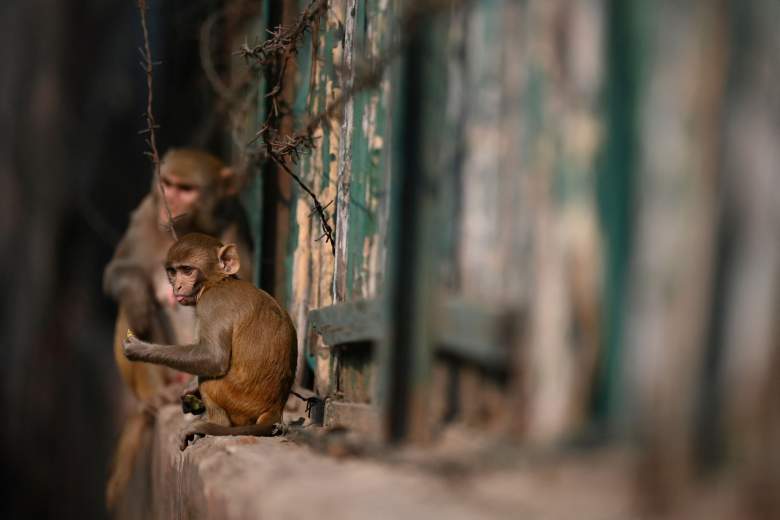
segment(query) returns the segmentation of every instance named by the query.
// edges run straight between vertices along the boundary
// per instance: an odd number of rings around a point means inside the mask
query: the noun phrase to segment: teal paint
[[[373,273],[364,273],[364,241],[378,232],[378,197],[382,195],[385,163],[382,158],[387,146],[374,150],[369,135],[381,137],[384,144],[386,129],[386,107],[381,90],[362,90],[356,94],[353,101],[353,122],[351,174],[349,196],[349,221],[347,245],[346,293],[349,299],[360,297],[361,292],[356,284],[365,282],[365,275],[373,275]],[[387,26],[378,27],[380,13],[379,4],[376,0],[361,0],[358,4],[355,33],[356,56],[366,56],[369,52],[366,35],[370,24],[374,35],[380,39],[379,49],[387,48]],[[372,102],[377,106],[374,119],[366,124],[363,123]]]
[[[602,364],[594,403],[594,411],[597,420],[604,422],[614,417],[620,405],[623,338],[626,313],[629,260],[632,247],[632,233],[634,221],[633,207],[637,158],[637,107],[639,46],[636,35],[636,21],[633,3],[620,0],[609,0],[607,8],[607,30],[606,61],[609,65],[605,95],[607,114],[607,141],[597,179],[598,206],[606,243],[606,253],[603,324]]]
[[[302,125],[308,120],[309,108],[309,89],[311,77],[311,59],[312,35],[308,31],[303,38],[295,58],[298,73],[295,79],[295,95],[293,100],[292,113],[293,119],[296,123],[293,131],[298,131]],[[292,302],[294,276],[294,255],[298,245],[300,232],[297,220],[297,204],[302,197],[308,205],[313,207],[306,193],[300,187],[293,180],[289,205],[289,232],[285,262],[286,283],[287,287],[286,296],[286,304],[288,308]],[[304,183],[309,184],[312,176],[310,155],[304,155],[292,168]],[[298,2],[301,10],[305,9],[307,2]]]
[[[366,92],[361,92],[355,96],[353,107],[354,120],[353,124],[351,173],[349,195],[350,200],[347,251],[348,258],[347,263],[346,289],[347,298],[352,299],[355,289],[355,279],[362,267],[363,251],[363,240],[366,231],[364,227],[369,208],[365,205],[366,197],[366,175],[368,148],[368,143],[363,126],[363,119],[366,101]]]
[[[247,211],[253,246],[253,257],[252,274],[255,285],[259,285],[261,273],[263,210],[263,169],[260,164],[250,165],[251,180],[247,188],[241,197],[243,203]],[[264,75],[261,70],[259,74],[258,91],[258,100],[253,123],[255,128],[259,128],[263,123],[266,117],[265,98],[267,87]],[[266,28],[270,10],[270,0],[263,0],[260,15],[253,25],[252,32],[257,35],[267,35]]]
[[[319,57],[322,61],[323,65],[319,70],[319,75],[317,89],[319,112],[324,111],[329,104],[327,84],[329,79],[336,85],[335,69],[333,63],[333,52],[335,48],[335,37],[332,31],[325,26],[324,43],[320,50],[323,54]],[[331,180],[330,175],[331,162],[336,160],[336,157],[331,154],[330,150],[331,140],[331,126],[325,123],[322,127],[322,136],[321,148],[323,169],[323,173],[320,186],[320,190],[326,190],[331,182],[335,183],[335,179]],[[327,204],[332,201],[324,201],[323,205]]]

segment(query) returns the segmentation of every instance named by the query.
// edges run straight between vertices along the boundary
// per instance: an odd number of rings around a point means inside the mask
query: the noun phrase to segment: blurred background
[[[3,259],[2,340],[2,405],[10,420],[2,433],[3,496],[0,506],[4,518],[70,517],[95,518],[104,517],[104,490],[109,461],[119,429],[115,419],[121,384],[113,362],[112,341],[116,305],[102,293],[102,272],[128,222],[129,215],[149,189],[152,171],[140,131],[145,125],[146,84],[137,48],[143,43],[136,3],[124,1],[9,1],[0,6],[3,63],[0,93],[2,147],[0,201]],[[208,85],[202,75],[198,53],[198,32],[211,7],[208,2],[155,2],[149,15],[151,45],[165,66],[156,71],[156,113],[167,129],[158,136],[161,149],[189,144],[200,138],[207,147],[209,137],[199,137],[210,110]]]
[[[254,281],[286,305],[299,330],[299,384],[324,398],[324,428],[344,428],[389,447],[437,445],[454,427],[491,442],[492,450],[589,454],[625,482],[629,516],[656,514],[693,518],[780,518],[780,347],[776,316],[780,315],[780,95],[780,3],[775,1],[565,0],[498,1],[272,0],[151,2],[147,14],[153,58],[158,147],[195,146],[220,156],[245,176],[244,200],[254,242]],[[133,210],[149,190],[152,172],[143,135],[147,90],[137,47],[143,44],[138,7],[132,0],[5,0],[0,7],[0,237],[4,296],[0,316],[0,398],[7,423],[0,429],[2,517],[105,518],[103,499],[109,461],[118,433],[121,386],[111,348],[116,305],[102,293],[101,276]],[[613,518],[598,508],[571,518]]]

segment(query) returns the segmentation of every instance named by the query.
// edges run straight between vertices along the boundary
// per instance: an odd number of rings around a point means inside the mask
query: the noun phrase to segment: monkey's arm
[[[133,251],[133,242],[134,234],[131,229],[120,242],[111,261],[106,266],[103,276],[103,288],[105,293],[117,302],[124,306],[127,313],[131,328],[138,333],[144,334],[148,328],[149,316],[152,311],[152,300],[148,277]]]
[[[131,328],[143,337],[149,330],[155,308],[150,276],[142,259],[149,256],[148,246],[149,238],[154,232],[148,230],[154,222],[148,196],[133,214],[130,225],[116,248],[112,259],[106,267],[103,274],[103,291],[124,308]]]
[[[151,288],[146,276],[138,269],[127,269],[122,271],[116,270],[106,271],[105,284],[105,290],[124,310],[129,327],[137,334],[146,337],[153,325],[155,304],[152,294]]]
[[[210,377],[219,377],[225,375],[229,369],[232,337],[232,327],[227,326],[201,325],[199,342],[186,345],[161,345],[144,342],[133,336],[126,338],[123,345],[126,357],[132,361],[140,361],[164,365],[174,369],[196,375]]]
[[[120,294],[127,285],[134,285],[138,278],[146,284],[148,279],[143,260],[151,253],[148,249],[151,235],[155,233],[155,217],[151,197],[147,196],[133,213],[128,228],[119,242],[111,260],[107,265],[103,274],[103,286],[105,293],[118,301]]]
[[[196,314],[198,321],[198,339],[194,344],[180,345],[161,345],[144,342],[131,335],[123,343],[125,354],[130,361],[141,361],[164,365],[177,370],[200,376],[211,377],[225,376],[230,367],[234,321],[238,312],[230,299],[209,292],[201,298],[196,308]]]

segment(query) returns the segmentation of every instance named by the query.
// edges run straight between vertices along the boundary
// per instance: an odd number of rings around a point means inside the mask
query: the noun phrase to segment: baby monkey
[[[197,322],[197,335],[195,343],[186,345],[161,345],[145,342],[130,333],[124,341],[124,353],[129,360],[155,363],[198,376],[198,386],[205,408],[205,419],[194,422],[181,433],[180,449],[184,450],[197,435],[272,435],[282,420],[282,411],[294,380],[297,358],[296,332],[288,313],[268,294],[236,276],[241,263],[234,244],[223,245],[218,239],[199,233],[191,233],[180,238],[168,251],[165,267],[177,303],[195,307]]]

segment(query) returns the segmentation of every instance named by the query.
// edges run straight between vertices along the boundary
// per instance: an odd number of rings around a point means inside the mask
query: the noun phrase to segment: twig
[[[323,205],[323,210],[324,210],[331,206],[335,200],[336,199],[333,199],[324,206]],[[310,212],[309,217],[311,217],[316,211],[316,209],[315,209]]]
[[[299,17],[297,22],[291,27],[278,26],[274,29],[268,31],[271,36],[258,45],[249,46],[246,41],[235,54],[242,55],[248,60],[252,59],[262,66],[272,65],[279,57],[286,58],[297,53],[297,48],[302,38],[327,8],[327,0],[312,0]]]
[[[147,0],[138,0],[138,4],[144,41],[144,48],[139,50],[142,56],[141,67],[145,70],[148,93],[146,111],[145,115],[147,127],[140,132],[148,134],[146,140],[150,150],[146,155],[150,156],[152,162],[154,166],[154,173],[159,187],[161,199],[167,214],[171,234],[174,240],[178,240],[171,211],[166,199],[160,172],[160,160],[156,142],[155,128],[159,128],[155,121],[152,109],[153,101],[153,78],[152,71],[154,65],[159,64],[152,61],[146,17],[147,4]]]
[[[269,149],[268,152],[269,157],[289,175],[296,181],[299,185],[311,198],[314,204],[314,209],[319,215],[323,232],[326,239],[331,245],[333,254],[335,255],[335,244],[332,227],[328,223],[327,215],[324,208],[319,201],[317,197],[313,192],[285,163],[284,159]]]
[[[274,134],[268,120],[247,144],[251,144],[262,137],[266,143],[270,143],[275,152],[281,156],[290,158],[293,163],[297,163],[300,156],[309,153],[314,147],[314,134],[325,122],[329,120],[351,99],[358,93],[369,89],[376,88],[380,83],[389,64],[401,53],[407,42],[405,37],[388,48],[370,65],[357,72],[352,84],[349,88],[344,90],[319,113],[310,117],[303,129],[291,135],[279,137]],[[422,14],[416,10],[409,12],[400,25],[416,27]],[[280,83],[275,90],[281,90]]]
[[[250,66],[266,67],[266,76],[273,79],[267,95],[270,106],[267,117],[252,139],[243,148],[247,153],[255,142],[262,138],[267,158],[271,159],[298,183],[314,202],[314,211],[319,215],[324,233],[318,240],[325,238],[330,242],[335,256],[335,243],[333,239],[333,231],[327,220],[327,213],[314,193],[290,167],[287,163],[296,164],[302,155],[308,154],[315,148],[314,135],[319,128],[328,121],[351,99],[359,92],[379,85],[389,64],[397,57],[406,46],[411,36],[419,30],[420,23],[425,17],[464,2],[466,0],[425,0],[422,4],[408,7],[399,21],[402,37],[386,49],[367,67],[357,70],[351,85],[343,91],[318,114],[310,117],[307,123],[300,131],[286,135],[279,135],[277,122],[280,116],[280,105],[286,105],[283,95],[284,78],[290,59],[297,55],[299,46],[306,32],[312,32],[312,59],[316,60],[315,28],[319,26],[320,19],[327,9],[328,0],[311,0],[299,17],[296,23],[287,27],[280,25],[268,31],[270,36],[260,44],[250,45],[246,41],[235,54],[242,55]],[[216,85],[215,90],[225,90]]]
[[[280,25],[269,31],[270,37],[258,45],[250,46],[246,41],[236,54],[242,55],[249,64],[252,60],[257,65],[273,69],[275,64],[278,70],[269,70],[269,75],[275,75],[276,79],[266,96],[270,101],[272,107],[264,123],[254,137],[248,144],[252,144],[261,137],[265,140],[266,135],[273,127],[272,122],[280,115],[279,106],[284,100],[280,99],[283,89],[283,80],[290,59],[297,54],[299,46],[305,34],[318,24],[319,19],[325,12],[327,8],[327,0],[311,0],[294,25],[287,27]],[[299,146],[309,149],[313,148],[309,134],[302,139],[297,139],[297,147],[284,149],[286,143],[282,143],[277,140],[274,146],[280,155],[287,156],[291,153],[295,154],[294,163],[303,152]]]
[[[299,46],[305,34],[319,23],[319,18],[325,13],[328,4],[327,0],[312,0],[299,17],[296,23],[288,27],[280,25],[269,31],[270,37],[260,44],[251,46],[246,42],[237,53],[243,55],[247,62],[255,62],[254,66],[266,67],[268,76],[274,77],[275,81],[266,96],[269,100],[271,108],[261,128],[247,144],[247,149],[262,137],[267,158],[271,159],[297,183],[312,199],[314,208],[320,219],[323,232],[335,257],[335,242],[333,236],[333,230],[329,223],[325,209],[312,189],[288,166],[287,160],[296,165],[301,156],[311,151],[315,147],[312,132],[279,136],[276,123],[281,114],[280,106],[287,106],[282,96],[284,79],[290,59],[297,54]]]

